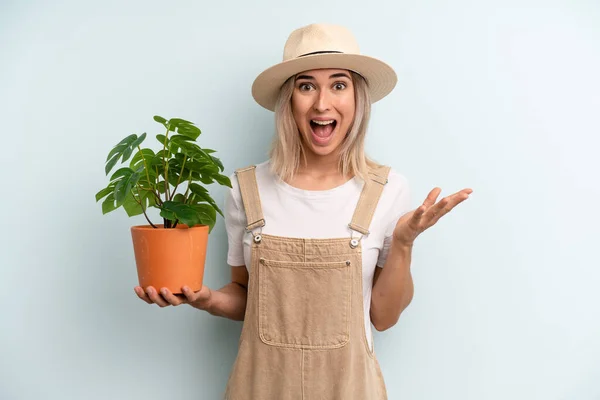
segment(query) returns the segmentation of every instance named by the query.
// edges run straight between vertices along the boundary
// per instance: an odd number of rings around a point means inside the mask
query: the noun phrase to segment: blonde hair
[[[275,117],[276,131],[270,151],[271,170],[283,180],[291,180],[299,168],[301,159],[306,163],[306,157],[298,128],[293,115],[291,100],[295,85],[295,76],[291,76],[281,87],[275,109]],[[362,76],[350,70],[354,87],[355,107],[355,114],[354,119],[344,140],[341,144],[340,153],[339,170],[343,176],[352,175],[367,181],[369,170],[380,166],[365,155],[365,138],[371,111],[371,101],[366,81]]]

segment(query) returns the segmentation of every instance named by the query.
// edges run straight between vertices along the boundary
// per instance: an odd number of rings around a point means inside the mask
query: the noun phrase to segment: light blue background
[[[273,115],[254,103],[249,89],[256,74],[280,60],[284,43],[291,30],[314,21],[345,24],[355,33],[364,53],[384,59],[399,72],[397,90],[374,107],[367,149],[373,157],[394,167],[410,180],[415,208],[436,185],[444,196],[470,186],[474,195],[417,240],[412,267],[416,297],[392,330],[376,334],[376,346],[391,399],[418,400],[585,400],[600,399],[600,298],[599,215],[600,5],[597,1],[473,0],[435,1],[266,1],[156,1],[2,1],[0,8],[0,115],[2,144],[0,198],[2,210],[0,297],[0,399],[219,399],[234,359],[241,324],[185,307],[161,309],[141,302],[132,291],[137,282],[129,226],[146,223],[143,217],[128,218],[122,209],[104,216],[93,195],[108,183],[102,167],[111,147],[130,133],[162,133],[152,118],[153,114],[194,120],[203,131],[201,145],[217,149],[229,175],[235,168],[264,160],[273,130]],[[227,283],[226,240],[222,219],[211,236],[205,283],[216,289]],[[222,187],[210,189],[219,203],[225,198]]]

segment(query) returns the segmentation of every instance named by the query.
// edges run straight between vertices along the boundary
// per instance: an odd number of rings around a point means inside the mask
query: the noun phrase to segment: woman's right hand
[[[187,286],[182,286],[183,295],[171,293],[167,288],[161,288],[160,293],[153,286],[148,286],[145,291],[140,286],[136,286],[134,290],[138,297],[149,304],[157,304],[159,307],[176,306],[183,304],[188,304],[196,308],[207,311],[211,303],[211,289],[203,285],[199,291],[194,292]]]

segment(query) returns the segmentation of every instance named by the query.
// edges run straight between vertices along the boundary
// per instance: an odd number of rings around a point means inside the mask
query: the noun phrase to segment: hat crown
[[[319,52],[339,52],[349,54],[360,54],[359,46],[353,34],[346,28],[342,26],[329,24],[312,24],[300,28],[292,32],[288,38],[284,48],[283,61],[285,61],[303,56],[309,54]]]

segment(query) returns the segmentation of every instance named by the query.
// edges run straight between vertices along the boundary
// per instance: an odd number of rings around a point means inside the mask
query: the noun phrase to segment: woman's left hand
[[[441,189],[436,187],[431,191],[422,205],[416,209],[402,216],[397,223],[393,234],[394,242],[404,246],[412,246],[418,235],[435,224],[439,219],[450,211],[459,204],[468,198],[473,191],[472,189],[464,189],[452,195],[446,197],[435,203],[437,198],[441,192]]]

